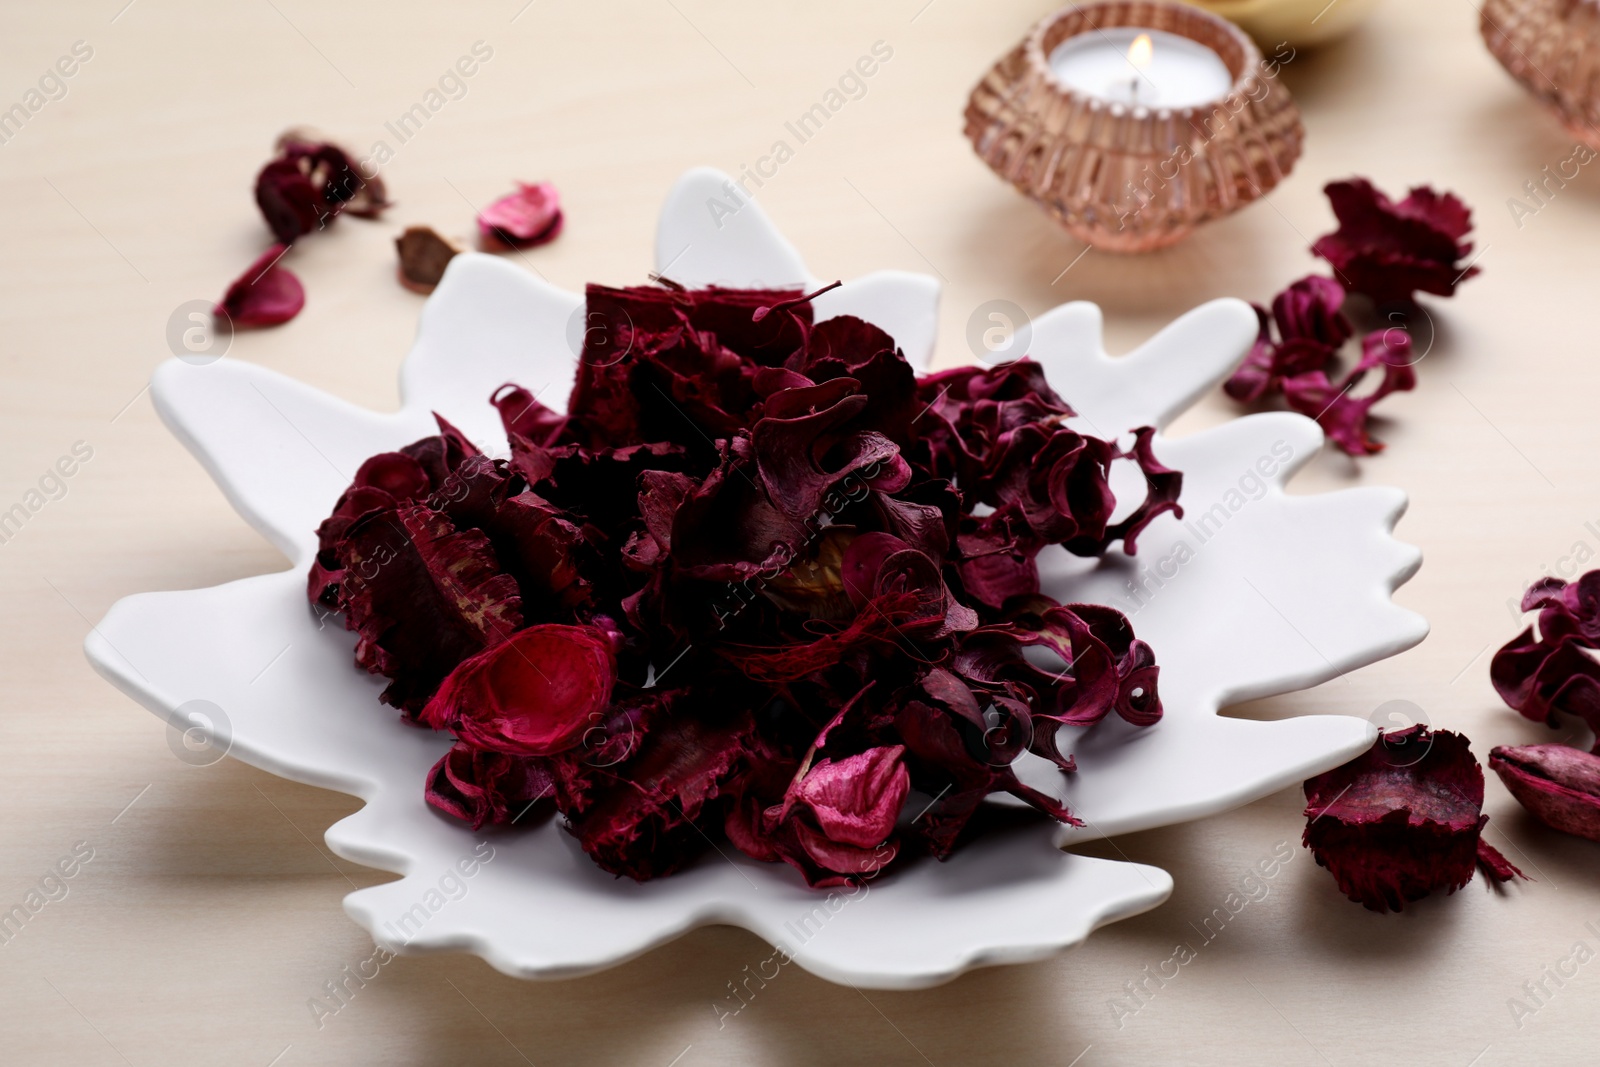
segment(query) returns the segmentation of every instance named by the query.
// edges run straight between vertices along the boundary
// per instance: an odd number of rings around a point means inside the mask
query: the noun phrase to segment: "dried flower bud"
[[[1600,757],[1563,744],[1550,743],[1527,746],[1501,746],[1491,750],[1489,764],[1519,803],[1540,821],[1557,830],[1600,842]]]
[[[280,243],[291,244],[299,237],[325,227],[343,212],[374,219],[390,204],[376,170],[368,177],[350,155],[338,146],[301,131],[290,130],[280,137],[276,145],[277,155],[257,174],[256,197],[261,212]]]
[[[425,294],[431,293],[441,279],[449,262],[461,251],[428,226],[413,226],[406,229],[395,242],[399,259],[398,274],[400,283],[409,290]]]
[[[1483,775],[1464,736],[1419,725],[1380,735],[1371,749],[1344,765],[1305,782],[1307,825],[1303,840],[1349,898],[1377,912],[1396,911],[1438,889],[1452,892],[1469,882],[1477,864],[1497,883],[1522,874],[1479,836],[1487,817],[1480,814],[1484,794]]]

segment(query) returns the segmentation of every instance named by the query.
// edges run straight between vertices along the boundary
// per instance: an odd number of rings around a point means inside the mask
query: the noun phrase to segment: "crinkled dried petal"
[[[569,812],[569,829],[595,862],[608,872],[641,881],[675,872],[705,850],[708,834],[724,822],[717,801],[746,767],[755,727],[749,712],[735,704],[739,693],[731,692],[711,700],[704,694],[682,694],[641,733],[638,754],[622,765],[606,767],[589,777],[596,779],[585,807],[574,816]]]
[[[345,574],[340,585],[340,607],[346,612],[346,625],[360,635],[356,651],[357,664],[392,679],[381,699],[414,715],[460,662],[509,636],[523,624],[516,581],[500,571],[486,537],[476,530],[458,531],[444,515],[420,504],[364,514],[349,527],[337,550]]]
[[[1346,764],[1307,781],[1304,842],[1348,897],[1374,911],[1397,910],[1435,891],[1453,892],[1470,881],[1480,856],[1480,830],[1488,818],[1481,813],[1484,792],[1483,775],[1464,736],[1447,731],[1431,731],[1421,724],[1381,735],[1370,750]],[[1495,856],[1485,856],[1489,868],[1510,867]]]
[[[508,436],[519,435],[541,448],[553,448],[563,442],[569,420],[541,403],[533,393],[513,383],[505,383],[489,398],[498,411]]]
[[[1490,664],[1490,680],[1507,704],[1529,718],[1556,727],[1561,713],[1578,716],[1597,733],[1596,751],[1600,751],[1600,664],[1590,650],[1600,647],[1600,571],[1589,571],[1572,584],[1556,578],[1545,578],[1529,588],[1522,602],[1523,611],[1538,610],[1537,635],[1531,626],[1497,651]]]
[[[515,247],[529,247],[545,243],[555,238],[561,231],[564,219],[557,190],[551,182],[525,183],[517,182],[517,190],[496,200],[483,209],[477,221],[481,236],[492,245]]]
[[[1339,229],[1316,240],[1311,251],[1329,261],[1352,290],[1369,295],[1378,305],[1412,301],[1417,290],[1450,297],[1457,285],[1480,271],[1475,265],[1463,269],[1459,262],[1471,253],[1472,244],[1463,240],[1471,230],[1470,210],[1455,196],[1425,187],[1413,188],[1406,199],[1396,204],[1364,178],[1331,183],[1324,190],[1340,223]]]
[[[791,783],[782,804],[767,810],[766,819],[774,852],[803,873],[812,886],[841,884],[872,874],[892,861],[899,849],[892,836],[909,789],[909,775],[901,759],[904,749],[899,745],[872,748],[836,762],[824,758]]]
[[[1260,400],[1277,386],[1277,377],[1274,373],[1276,348],[1271,331],[1271,320],[1268,310],[1257,304],[1253,305],[1258,321],[1257,339],[1241,364],[1224,383],[1223,388],[1227,395],[1240,402],[1250,403]]]
[[[255,193],[258,207],[280,243],[291,244],[299,237],[328,225],[340,213],[346,212],[368,218],[377,217],[388,205],[381,180],[375,174],[367,178],[345,150],[329,142],[320,142],[300,132],[290,131],[278,139],[276,156],[258,174]]]
[[[314,230],[322,224],[328,209],[319,192],[308,177],[294,161],[280,158],[266,164],[258,175],[255,195],[258,206],[277,240],[284,245],[291,244],[301,236]]]
[[[1155,456],[1153,450],[1154,428],[1146,426],[1134,430],[1134,445],[1129,452],[1117,451],[1118,458],[1131,459],[1139,466],[1146,483],[1146,496],[1134,510],[1123,519],[1107,527],[1106,538],[1108,542],[1122,540],[1124,551],[1130,555],[1135,554],[1137,536],[1159,515],[1170,512],[1180,520],[1185,512],[1179,502],[1184,477],[1181,472],[1163,465]]]
[[[1005,792],[1020,799],[1053,818],[1070,825],[1083,825],[1061,802],[1021,782],[1007,764],[998,764],[987,751],[975,756],[950,712],[933,703],[912,699],[904,703],[894,720],[895,727],[904,744],[913,788],[937,799],[906,829],[938,858],[948,857],[983,799],[993,792]]]
[[[475,830],[485,825],[502,825],[517,822],[535,823],[538,817],[528,815],[536,803],[542,800],[553,806],[554,779],[542,761],[473,748],[459,741],[431,770],[425,794],[429,805],[446,814],[466,822]]]
[[[1392,393],[1411,390],[1416,384],[1409,334],[1398,329],[1371,332],[1364,338],[1362,359],[1339,384],[1331,382],[1325,371],[1314,371],[1284,379],[1283,388],[1289,406],[1317,420],[1332,441],[1349,455],[1373,455],[1385,447],[1367,434],[1367,424],[1373,405]],[[1352,390],[1373,369],[1381,369],[1381,379],[1377,389],[1365,395],[1353,395]]]
[[[1324,370],[1353,332],[1351,324],[1341,311],[1346,291],[1337,281],[1321,276],[1309,276],[1291,284],[1274,299],[1270,315],[1265,307],[1255,306],[1259,324],[1258,337],[1246,359],[1223,386],[1228,395],[1243,402],[1253,402],[1280,390],[1285,378]]]

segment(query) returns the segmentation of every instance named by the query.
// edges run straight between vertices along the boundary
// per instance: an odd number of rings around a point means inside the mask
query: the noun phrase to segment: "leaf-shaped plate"
[[[376,699],[382,683],[352,665],[353,636],[313,614],[303,595],[317,525],[365,457],[429,434],[437,410],[494,454],[506,451],[489,393],[514,379],[559,406],[572,382],[583,300],[492,256],[457,256],[422,313],[416,344],[402,367],[402,409],[390,415],[360,409],[261,367],[224,359],[200,367],[174,359],[156,370],[152,393],[160,415],[205,466],[245,519],[292,558],[293,568],[208,589],[135,595],[117,603],[85,642],[90,660],[108,679],[181,730],[212,731],[235,757],[290,779],[358,795],[366,806],[326,832],[338,855],[403,876],[348,895],[345,907],[380,942],[401,951],[467,949],[510,975],[560,978],[611,966],[705,923],[735,923],[767,939],[808,970],[835,981],[890,989],[934,985],[974,966],[1039,959],[1081,940],[1097,926],[1157,906],[1172,890],[1160,869],[1064,853],[1066,842],[1191,819],[1242,804],[1347,760],[1370,743],[1374,729],[1362,719],[1321,715],[1261,723],[1217,716],[1222,703],[1302,688],[1403,650],[1425,636],[1424,620],[1393,605],[1389,594],[1417,568],[1420,554],[1390,537],[1406,499],[1398,490],[1362,489],[1290,498],[1282,484],[1321,444],[1317,425],[1295,414],[1258,414],[1155,447],[1163,461],[1184,471],[1185,521],[1163,515],[1141,537],[1139,555],[1084,562],[1059,552],[1042,560],[1046,590],[1062,600],[1095,600],[1123,607],[1160,658],[1166,719],[1146,731],[1106,724],[1073,740],[1082,769],[1065,787],[1089,825],[1073,832],[1044,822],[1017,826],[973,842],[946,863],[919,862],[855,890],[809,891],[786,865],[762,865],[724,848],[685,872],[639,886],[598,870],[557,824],[475,836],[426,807],[422,781],[449,740],[405,725]],[[1170,421],[1242,359],[1255,334],[1255,315],[1241,301],[1219,300],[1186,314],[1130,355],[1112,360],[1102,350],[1099,309],[1083,302],[1060,307],[1032,323],[1032,356],[1100,435]],[[725,175],[697,169],[678,181],[663,211],[656,248],[657,268],[685,285],[813,284],[816,280],[754,202],[731,203]],[[916,365],[926,368],[933,346],[938,285],[922,275],[885,270],[818,298],[816,317],[855,313],[893,334]]]

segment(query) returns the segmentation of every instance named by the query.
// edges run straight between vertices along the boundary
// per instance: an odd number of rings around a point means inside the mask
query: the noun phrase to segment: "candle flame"
[[[1141,71],[1147,68],[1152,60],[1153,52],[1153,43],[1151,37],[1147,34],[1141,33],[1131,42],[1127,55],[1127,60],[1132,66]]]

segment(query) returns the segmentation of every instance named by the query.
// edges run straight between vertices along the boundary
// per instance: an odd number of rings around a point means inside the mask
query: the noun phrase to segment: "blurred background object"
[[[1376,7],[1378,0],[1183,0],[1237,23],[1268,53],[1284,41],[1294,47],[1312,46],[1342,37],[1353,29]]]
[[[1486,0],[1480,11],[1480,32],[1490,52],[1512,76],[1551,110],[1573,136],[1592,148],[1600,148],[1600,4],[1595,0]]]

